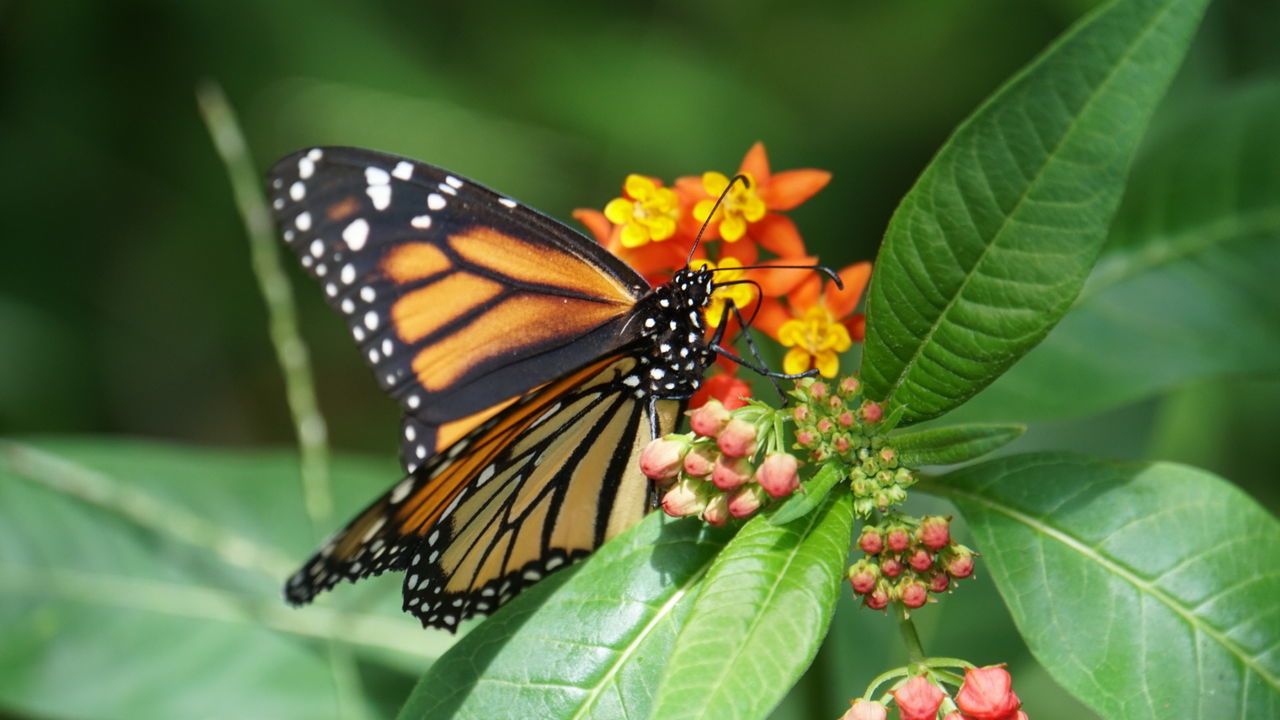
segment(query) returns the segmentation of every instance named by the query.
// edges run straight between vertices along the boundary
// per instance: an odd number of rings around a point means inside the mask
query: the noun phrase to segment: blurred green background
[[[894,206],[953,127],[1002,82],[1095,3],[1078,0],[628,3],[627,5],[358,2],[120,2],[0,3],[0,205],[5,253],[0,261],[0,435],[80,434],[134,436],[221,448],[286,447],[294,438],[242,227],[222,168],[196,111],[193,88],[206,78],[222,84],[238,112],[259,167],[298,147],[322,144],[360,145],[396,152],[453,169],[564,219],[574,207],[603,207],[630,171],[668,178],[710,170],[733,171],[751,142],[765,140],[775,168],[818,167],[834,172],[832,184],[793,215],[811,248],[833,267],[872,257]],[[1203,381],[1099,416],[1036,425],[1019,447],[1069,448],[1113,457],[1178,459],[1199,464],[1241,483],[1270,507],[1276,507],[1274,441],[1280,385],[1273,377]],[[395,476],[395,408],[382,397],[315,287],[291,267],[334,449],[374,454],[389,483]],[[1270,0],[1222,0],[1212,7],[1189,59],[1156,121],[1157,131],[1237,86],[1280,76],[1280,4]],[[1027,657],[990,585],[983,579],[940,608],[921,613],[927,649],[986,662],[1009,660],[1034,718],[1088,718]],[[812,672],[778,712],[779,717],[836,717],[874,674],[902,657],[889,622],[849,604],[837,617],[831,640]],[[394,708],[411,674],[372,683],[382,708]]]

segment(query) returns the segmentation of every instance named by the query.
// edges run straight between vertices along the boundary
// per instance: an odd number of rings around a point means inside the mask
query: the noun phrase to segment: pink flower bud
[[[714,463],[711,474],[712,481],[717,488],[727,491],[732,490],[742,485],[751,479],[754,469],[750,462],[744,458],[737,458],[719,455]]]
[[[957,579],[962,579],[971,575],[974,569],[974,561],[972,552],[962,546],[953,546],[944,561],[944,567],[948,574]]]
[[[717,493],[711,499],[702,513],[702,517],[704,521],[713,526],[719,527],[724,525],[730,519],[727,496],[722,493]]]
[[[850,428],[854,423],[854,416],[852,412],[846,409],[837,416],[837,423],[844,428]]]
[[[834,428],[834,426],[830,419],[826,418],[821,418],[816,425],[818,432],[825,435],[830,433]]]
[[[705,477],[711,474],[717,454],[713,448],[698,443],[684,456],[683,467],[685,473],[694,477]]]
[[[815,400],[819,401],[827,397],[829,393],[829,389],[827,385],[820,381],[815,381],[809,386],[808,391],[811,398]]]
[[[934,556],[924,548],[917,548],[908,556],[908,563],[912,569],[922,573],[927,571],[933,566]]]
[[[883,409],[881,405],[872,401],[867,401],[860,409],[861,416],[864,421],[870,423],[877,423],[883,418]]]
[[[863,597],[863,601],[866,606],[873,610],[882,610],[888,605],[890,598],[888,585],[883,580],[877,583],[873,591],[867,594]]]
[[[745,518],[755,513],[764,503],[768,496],[758,485],[751,484],[740,487],[729,497],[728,506],[730,514],[736,518]]]
[[[886,447],[880,450],[879,456],[882,462],[889,464],[895,463],[896,457],[896,453],[892,448]]]
[[[896,578],[902,573],[904,568],[900,560],[893,556],[883,557],[880,561],[881,572],[887,577],[892,578]]]
[[[765,491],[775,498],[781,497],[791,494],[799,487],[798,470],[798,461],[794,456],[788,453],[772,453],[767,456],[756,472],[755,479]]]
[[[880,568],[874,563],[865,558],[853,564],[848,571],[848,575],[852,589],[856,594],[863,595],[873,591],[880,577]]]
[[[731,457],[745,457],[754,454],[757,434],[754,425],[738,418],[732,418],[717,437],[717,443],[723,453]]]
[[[805,448],[811,448],[816,444],[818,439],[816,434],[811,428],[802,428],[796,431],[796,444]]]
[[[966,720],[961,713],[957,711],[953,711],[944,716],[942,720]]]
[[[860,391],[861,387],[860,381],[855,377],[850,376],[842,379],[838,386],[837,392],[845,397],[851,397],[855,395]]]
[[[883,539],[881,534],[877,528],[873,527],[865,527],[859,537],[858,544],[861,550],[868,555],[878,555],[883,549]]]
[[[949,523],[949,518],[940,516],[927,516],[922,519],[921,524],[917,530],[917,536],[922,544],[930,550],[937,551],[950,544]]]
[[[883,704],[868,700],[860,699],[853,702],[850,708],[839,720],[886,720],[887,716],[887,709]]]
[[[931,574],[929,588],[931,592],[938,593],[946,592],[950,590],[951,582],[950,576],[944,571],[936,571]]]
[[[810,419],[812,412],[808,406],[803,404],[799,404],[793,410],[793,416],[795,421],[798,425],[806,423]]]
[[[729,421],[730,415],[729,411],[719,400],[710,399],[703,405],[692,412],[690,416],[690,426],[695,433],[704,437],[716,437]]]
[[[841,433],[836,435],[833,441],[834,450],[839,453],[846,453],[851,449],[852,445],[850,438],[845,433]]]
[[[898,594],[900,599],[905,606],[910,609],[916,609],[923,606],[928,600],[928,590],[924,584],[918,580],[908,580],[901,585],[898,590]]]
[[[904,552],[910,544],[910,536],[905,528],[900,526],[894,526],[889,529],[886,538],[886,544],[890,551],[897,553]]]
[[[976,720],[1008,720],[1020,706],[1020,700],[1011,688],[1011,676],[1002,666],[968,669],[963,683],[955,698],[956,705],[965,715]]]
[[[833,412],[841,409],[844,405],[843,401],[838,396],[832,396],[827,399],[825,404],[829,410]]]
[[[945,696],[943,692],[923,675],[912,677],[906,684],[892,692],[902,720],[934,720]]]
[[[690,478],[682,478],[666,492],[661,503],[663,511],[673,517],[682,517],[696,515],[702,512],[707,504],[707,498],[703,487],[704,481]]]
[[[674,477],[679,473],[684,455],[688,451],[689,445],[686,441],[670,436],[653,440],[642,450],[639,461],[642,473],[653,480],[666,480]]]

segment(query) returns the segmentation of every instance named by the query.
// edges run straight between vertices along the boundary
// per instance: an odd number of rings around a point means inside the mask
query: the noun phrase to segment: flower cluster
[[[887,434],[893,427],[895,418],[886,418],[882,404],[861,398],[862,384],[856,376],[846,376],[833,385],[810,379],[799,381],[791,395],[798,402],[792,413],[796,424],[796,447],[807,451],[814,462],[824,462],[832,458],[839,459],[850,468],[848,476],[854,495],[854,510],[859,517],[867,517],[875,510],[885,511],[906,499],[906,488],[916,481],[910,468],[900,466]]]
[[[909,678],[890,693],[902,720],[937,720],[941,712],[943,720],[1027,720],[1027,714],[1021,710],[1021,701],[1012,689],[1012,677],[1001,665],[981,668],[968,667],[958,691],[953,699],[931,674],[918,674]],[[854,701],[840,720],[886,720],[888,711],[886,703],[863,698]]]
[[[785,213],[804,203],[828,183],[831,174],[814,168],[772,172],[763,143],[756,143],[745,155],[738,172],[746,182],[734,182],[724,173],[712,171],[677,179],[670,187],[658,179],[633,173],[624,180],[621,195],[608,202],[602,210],[580,208],[573,213],[602,245],[624,260],[655,285],[666,281],[675,270],[685,266],[715,268],[717,287],[704,315],[710,329],[727,322],[727,339],[740,329],[730,306],[755,319],[753,325],[789,349],[783,361],[784,372],[800,373],[813,368],[830,378],[839,370],[838,355],[863,339],[863,315],[854,313],[870,275],[870,262],[857,263],[838,272],[843,289],[815,272],[794,269],[816,264],[793,221]],[[696,408],[713,397],[732,409],[751,393],[746,383],[736,377],[737,365],[717,363],[718,373],[709,378],[690,404]],[[695,248],[695,239],[705,226],[701,241]]]
[[[691,413],[690,422],[693,432],[685,435],[669,435],[651,442],[640,454],[641,471],[665,492],[661,504],[664,511],[674,517],[697,516],[711,525],[722,526],[731,518],[747,518],[774,499],[790,495],[799,487],[797,458],[780,450],[775,411],[755,402],[732,411],[716,400],[711,400]]]
[[[891,602],[899,602],[908,609],[916,609],[933,600],[930,595],[948,592],[955,581],[971,576],[974,568],[974,552],[953,541],[950,534],[950,517],[928,516],[918,519],[898,514],[880,524],[864,524],[857,545],[866,555],[848,568],[848,577],[854,592],[863,598],[864,605],[875,610],[882,610]]]

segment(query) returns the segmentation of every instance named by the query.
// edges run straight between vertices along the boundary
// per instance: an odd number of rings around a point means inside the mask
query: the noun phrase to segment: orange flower
[[[732,410],[745,405],[746,399],[752,396],[751,387],[747,382],[736,375],[738,366],[735,364],[723,369],[721,372],[707,379],[691,398],[690,407],[696,409],[703,406],[710,400],[714,399],[723,404],[725,408]]]
[[[819,274],[812,275],[787,296],[787,306],[771,298],[763,300],[756,325],[790,349],[784,358],[783,372],[799,374],[815,366],[824,377],[834,377],[839,371],[838,355],[850,348],[853,342],[862,340],[865,334],[865,318],[854,312],[871,275],[871,263],[863,262],[846,267],[838,273],[844,287],[840,289],[831,282],[824,282]]]
[[[805,254],[803,242],[793,222],[778,212],[794,209],[827,184],[831,176],[829,172],[811,169],[793,170],[772,174],[763,142],[756,142],[745,156],[739,170],[749,181],[746,185],[739,183],[730,189],[708,228],[708,236],[721,238],[727,243],[735,243],[745,237],[759,244],[783,259]],[[694,206],[693,217],[701,222],[711,216],[711,209],[716,199],[728,187],[729,178],[719,172],[709,172],[700,177],[681,177],[676,184],[683,195],[702,198]]]
[[[573,211],[573,217],[583,224],[599,244],[621,259],[638,272],[654,287],[668,280],[674,268],[683,267],[691,247],[692,239],[678,235],[665,242],[650,242],[637,247],[626,247],[622,243],[623,226],[615,225],[600,210],[581,208]]]

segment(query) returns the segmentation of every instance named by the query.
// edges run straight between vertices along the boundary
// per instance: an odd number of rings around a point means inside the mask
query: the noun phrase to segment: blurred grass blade
[[[1208,0],[1114,0],[1091,13],[999,91],[955,132],[901,203],[890,222],[869,289],[862,374],[870,395],[907,406],[907,423],[933,417],[955,407],[996,378],[1044,337],[1075,299],[1098,252],[1123,189],[1126,170],[1148,120],[1185,52]]]
[[[1204,377],[1223,374],[1273,373],[1280,370],[1280,295],[1275,289],[1275,278],[1280,276],[1280,146],[1275,137],[1280,124],[1280,84],[1271,81],[1237,89],[1212,103],[1152,144],[1138,161],[1104,253],[1076,305],[1049,337],[1019,364],[960,411],[965,418],[1034,420],[1076,417],[1104,411]]]
[[[900,433],[891,436],[889,443],[898,454],[898,463],[907,467],[955,464],[970,461],[1001,447],[1022,435],[1026,429],[1024,425],[1004,424],[965,424],[952,426]]]
[[[762,515],[752,519],[739,532],[712,565],[666,665],[652,716],[672,720],[683,718],[765,718],[809,666],[823,641],[843,584],[852,531],[851,494],[839,491],[830,493],[822,508],[786,526],[771,525]]]
[[[233,111],[220,87],[207,81],[197,88],[197,98],[204,120],[227,171],[249,238],[253,269],[266,304],[270,334],[285,381],[287,401],[292,415],[302,459],[301,477],[308,514],[318,528],[324,526],[333,508],[328,476],[327,429],[318,406],[308,351],[299,333],[292,290],[282,266],[272,221],[266,206],[260,175],[253,162]]]
[[[1194,720],[1280,717],[1280,603],[1280,574],[1273,569],[1280,552],[1280,522],[1238,489],[1210,473],[1180,465],[1116,463],[1062,454],[1033,454],[1000,459],[963,468],[927,486],[957,503],[1021,632],[1036,657],[1065,688],[1094,707],[1104,717],[1163,720],[1173,715]],[[1153,663],[1168,661],[1178,666],[1170,672],[1154,671]]]
[[[310,524],[302,509],[296,452],[218,452],[115,439],[81,440],[62,439],[24,443],[0,441],[0,701],[0,707],[24,717],[190,717],[226,713],[239,717],[349,718],[360,699],[336,688],[326,646],[357,656],[363,668],[375,668],[384,682],[407,684],[452,642],[444,633],[426,633],[399,610],[398,583],[373,581],[343,591],[364,601],[359,611],[336,607],[329,598],[303,610],[287,608],[280,599],[280,569],[293,566],[287,557],[312,549]],[[341,500],[353,502],[385,484],[385,463],[339,457]]]
[[[639,524],[601,548],[579,566],[543,580],[476,627],[435,664],[421,680],[398,716],[405,720],[420,718],[589,718],[648,717],[653,694],[679,628],[706,570],[730,534],[725,530],[710,529],[693,520],[671,520],[661,513],[652,513]]]
[[[801,491],[794,494],[774,513],[768,517],[768,523],[775,525],[784,525],[805,516],[819,507],[833,487],[843,478],[843,472],[839,463],[829,463],[821,467],[811,480],[803,484]]]

